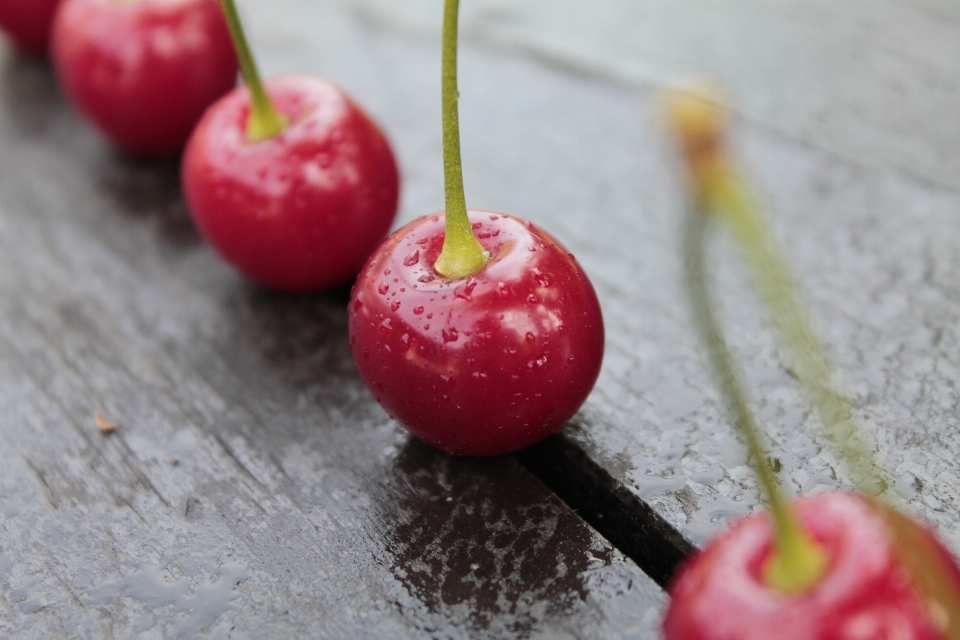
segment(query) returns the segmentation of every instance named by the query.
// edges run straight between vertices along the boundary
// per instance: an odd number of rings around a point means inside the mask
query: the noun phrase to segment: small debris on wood
[[[178,466],[179,466],[180,462],[178,459],[171,459],[170,461],[170,465],[175,467]]]
[[[95,416],[96,427],[103,433],[108,434],[114,432],[117,428],[117,424],[107,419],[100,413],[96,411]]]

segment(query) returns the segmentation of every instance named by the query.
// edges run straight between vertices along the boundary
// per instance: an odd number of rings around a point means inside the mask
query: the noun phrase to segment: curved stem
[[[234,0],[220,0],[240,64],[242,74],[251,94],[251,111],[246,128],[246,133],[249,140],[255,142],[275,136],[285,129],[288,124],[287,118],[278,111],[266,92],[247,41]]]
[[[458,112],[457,67],[457,31],[459,0],[445,0],[442,46],[442,106],[443,152],[445,187],[445,235],[443,247],[434,267],[437,272],[449,278],[460,278],[474,272],[482,267],[489,255],[480,244],[473,232],[467,214],[462,175]]]
[[[713,304],[708,290],[704,259],[706,217],[702,211],[690,210],[684,235],[687,283],[693,309],[695,323],[707,348],[710,361],[734,424],[747,446],[753,467],[769,500],[773,514],[776,533],[776,543],[774,551],[764,568],[764,576],[768,584],[786,593],[797,593],[807,590],[819,580],[826,568],[825,553],[803,528],[783,498],[765,452],[760,430],[749,408],[745,392],[738,376],[731,353],[715,316]]]
[[[856,487],[869,495],[881,495],[890,486],[858,424],[854,405],[832,380],[833,368],[824,348],[816,337],[806,308],[782,258],[782,252],[750,191],[739,177],[731,173],[710,191],[708,208],[723,217],[739,245],[763,300],[769,310],[772,323],[780,336],[793,372],[806,391],[810,400],[817,408],[828,439],[839,452]]]

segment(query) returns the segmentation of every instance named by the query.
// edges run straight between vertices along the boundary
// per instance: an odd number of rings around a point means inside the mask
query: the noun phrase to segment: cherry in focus
[[[493,455],[508,453],[538,441],[563,425],[582,405],[597,379],[602,361],[604,334],[600,305],[588,278],[573,256],[553,237],[530,223],[501,213],[471,210],[472,229],[490,257],[481,269],[463,278],[447,278],[433,269],[444,241],[444,215],[425,216],[405,226],[388,238],[365,266],[352,291],[349,312],[350,347],[364,381],[387,412],[424,441],[452,454]]]
[[[682,568],[670,591],[672,600],[664,622],[665,640],[884,640],[894,638],[906,640],[946,640],[943,630],[945,612],[921,599],[895,554],[890,530],[873,506],[864,498],[848,493],[832,493],[798,500],[793,506],[805,529],[822,545],[828,556],[827,570],[815,587],[798,595],[786,595],[765,584],[760,570],[774,546],[774,529],[767,514],[747,517],[719,536]],[[960,587],[960,570],[951,555],[927,529],[922,530],[939,555],[954,585]]]
[[[0,0],[0,29],[8,35],[20,50],[35,55],[41,55],[46,52],[49,44],[51,27],[56,9],[61,0]]]
[[[238,64],[222,9],[216,0],[64,0],[57,12],[53,27],[52,53],[57,72],[68,95],[81,111],[122,149],[139,156],[162,156],[178,152],[207,107],[236,85]]]
[[[289,121],[278,134],[252,142],[245,131],[251,111],[251,93],[245,86],[236,89],[210,108],[190,138],[183,160],[182,180],[188,205],[201,232],[228,262],[252,279],[273,288],[290,291],[308,291],[329,287],[354,276],[390,229],[398,204],[399,174],[390,146],[377,126],[341,89],[320,79],[301,76],[284,76],[267,81],[266,90],[277,110]]]

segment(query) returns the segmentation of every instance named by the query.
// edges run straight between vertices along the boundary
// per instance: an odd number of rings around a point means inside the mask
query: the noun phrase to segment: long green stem
[[[255,142],[275,136],[285,129],[288,124],[288,119],[278,111],[265,90],[247,41],[234,0],[221,0],[222,6],[238,57],[242,74],[251,94],[252,109],[246,127],[246,133],[249,140]]]
[[[817,409],[829,440],[838,451],[856,487],[869,495],[880,495],[890,486],[858,424],[854,404],[837,387],[832,377],[833,367],[824,349],[816,337],[804,305],[782,258],[782,252],[754,198],[742,180],[731,173],[707,194],[709,210],[723,217],[735,238],[750,269],[761,296],[769,310],[772,323],[779,334],[792,370]]]
[[[480,244],[473,232],[467,214],[462,174],[458,112],[457,67],[457,37],[459,0],[445,0],[442,46],[442,106],[443,152],[445,187],[445,237],[443,247],[434,267],[437,272],[449,278],[459,278],[471,274],[482,267],[489,255]]]
[[[786,593],[799,593],[808,589],[818,581],[825,571],[826,559],[824,552],[803,529],[783,498],[765,452],[760,430],[749,408],[745,391],[739,379],[732,356],[714,313],[714,307],[708,290],[704,259],[706,216],[702,211],[692,209],[688,217],[685,234],[686,275],[696,325],[707,348],[711,364],[735,426],[745,442],[754,468],[771,505],[778,542],[770,559],[764,568],[765,578],[769,584]]]

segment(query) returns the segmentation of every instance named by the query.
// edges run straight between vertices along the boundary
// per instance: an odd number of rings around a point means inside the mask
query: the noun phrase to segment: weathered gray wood
[[[64,103],[46,66],[2,50],[0,54],[0,637],[595,637],[650,638],[659,618],[664,596],[641,571],[608,544],[512,459],[451,459],[411,440],[378,408],[356,374],[346,348],[344,292],[308,297],[276,296],[244,282],[199,241],[179,196],[175,164],[142,164],[119,157]],[[398,37],[359,17],[348,4],[273,2],[246,6],[265,70],[321,71],[345,85],[386,125],[400,152],[406,180],[403,219],[441,205],[436,45]],[[507,82],[546,83],[566,92],[608,91],[574,78],[558,77],[525,60],[481,55],[487,74],[516,69]],[[470,162],[479,179],[493,185],[506,167],[495,156]],[[471,106],[473,141],[485,125],[482,104]],[[96,411],[119,425],[107,436],[96,429]]]
[[[466,59],[462,83],[466,165],[501,165],[500,173],[468,171],[468,196],[475,204],[522,213],[546,225],[571,246],[598,286],[607,322],[608,348],[599,386],[568,435],[697,544],[758,505],[756,485],[726,422],[688,319],[679,246],[683,201],[675,153],[660,131],[656,92],[676,76],[711,75],[729,85],[740,111],[736,144],[773,214],[775,227],[845,379],[876,435],[882,461],[900,480],[899,490],[918,514],[936,524],[953,549],[960,552],[960,442],[956,418],[960,297],[956,246],[960,245],[960,49],[960,15],[952,2],[653,2],[515,2],[493,0],[465,4],[464,32],[486,51],[501,49],[539,60],[557,71],[535,87],[524,82],[521,65]],[[716,258],[727,323],[793,492],[826,490],[842,484],[800,392],[776,358],[776,347],[734,251],[721,241]],[[404,29],[412,38],[430,32],[435,19],[427,3],[363,1],[363,8],[375,23]],[[594,90],[574,93],[564,88],[571,76],[594,79]],[[516,122],[506,133],[495,122]],[[482,135],[469,127],[480,120]]]

